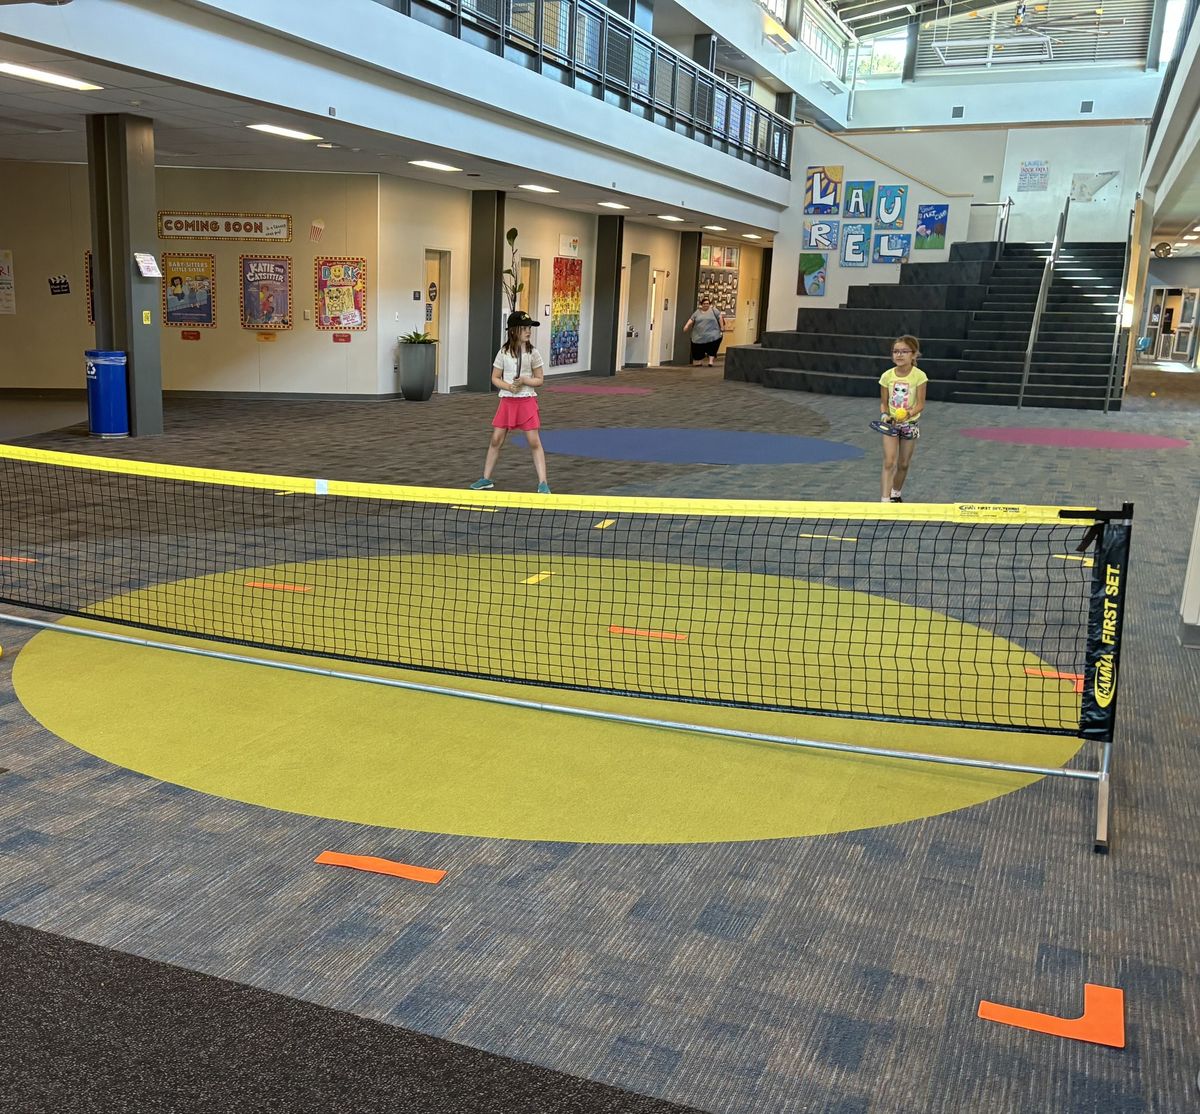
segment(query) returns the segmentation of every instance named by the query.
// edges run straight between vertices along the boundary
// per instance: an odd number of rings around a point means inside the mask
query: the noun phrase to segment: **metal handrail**
[[[1135,212],[1131,210],[1125,249],[1121,288],[1117,306],[1117,314],[1114,330],[1112,350],[1110,356],[1110,367],[1103,408],[1103,412],[1107,415],[1114,395],[1117,361],[1120,347],[1126,296],[1129,286],[1129,273]]]
[[[1041,320],[1048,298],[1049,289],[1052,282],[1054,268],[1061,247],[1064,242],[1070,206],[1069,195],[1058,218],[1054,241],[1044,266],[1030,331],[1018,394],[1017,408],[1022,409],[1034,352],[1040,330]]]
[[[561,83],[585,91],[640,118],[649,120],[717,150],[789,179],[793,122],[771,111],[694,61],[610,9],[600,0],[563,0],[552,7],[539,0],[374,0],[411,18],[415,9],[436,11],[438,18],[429,24],[519,64],[526,64]]]
[[[1007,196],[1004,201],[992,202],[972,202],[969,207],[990,207],[1002,210],[997,216],[997,237],[994,257],[995,261],[999,261],[1007,240],[1008,228],[1011,211],[1015,203],[1011,196]]]

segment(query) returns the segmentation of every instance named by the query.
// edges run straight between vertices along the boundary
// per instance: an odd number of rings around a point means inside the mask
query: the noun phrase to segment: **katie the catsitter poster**
[[[243,327],[256,330],[278,330],[292,328],[292,273],[290,256],[244,256],[240,257],[241,271],[241,317]]]

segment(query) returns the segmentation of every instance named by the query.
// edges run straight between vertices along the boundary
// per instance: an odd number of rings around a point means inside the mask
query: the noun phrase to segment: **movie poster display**
[[[315,306],[315,328],[322,330],[363,330],[367,328],[366,311],[366,259],[351,257],[316,258],[314,266]]]
[[[240,294],[242,327],[254,330],[283,330],[292,328],[292,262],[289,256],[254,256],[242,255],[240,259]]]
[[[162,257],[162,320],[164,325],[172,327],[215,327],[215,257],[211,254],[164,253]]]

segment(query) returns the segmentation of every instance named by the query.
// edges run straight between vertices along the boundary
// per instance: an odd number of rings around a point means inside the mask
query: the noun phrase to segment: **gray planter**
[[[396,364],[399,390],[406,401],[427,401],[432,395],[436,386],[437,366],[437,343],[406,343],[400,342],[397,348]]]

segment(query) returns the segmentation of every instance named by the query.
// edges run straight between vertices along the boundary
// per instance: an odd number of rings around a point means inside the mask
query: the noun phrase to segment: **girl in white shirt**
[[[524,433],[529,443],[538,480],[538,493],[549,494],[544,450],[539,436],[540,416],[535,388],[544,382],[544,358],[530,343],[531,329],[541,324],[531,319],[527,313],[516,312],[509,315],[507,340],[497,353],[493,363],[491,383],[499,392],[499,405],[492,422],[493,430],[488,448],[482,477],[468,486],[476,491],[495,487],[491,475],[510,430],[517,429]]]

